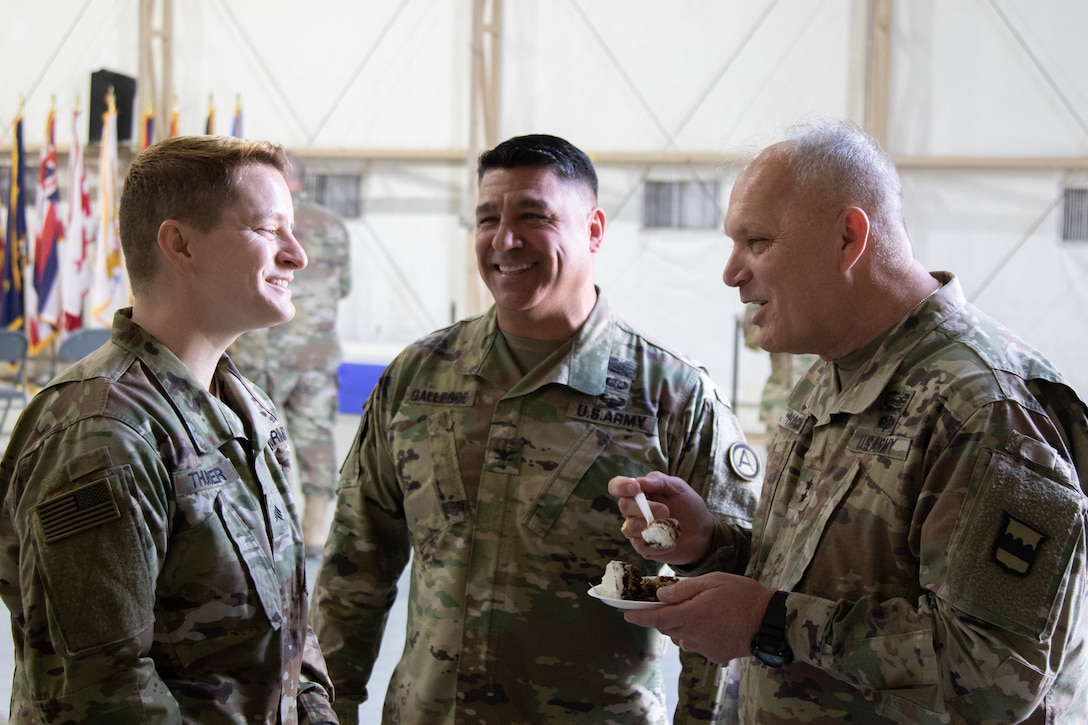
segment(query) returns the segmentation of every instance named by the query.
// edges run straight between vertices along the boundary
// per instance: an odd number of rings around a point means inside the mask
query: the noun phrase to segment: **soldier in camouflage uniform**
[[[899,178],[888,155],[852,124],[823,122],[763,151],[744,171],[734,187],[724,228],[735,243],[723,276],[745,301],[761,304],[754,320],[764,349],[819,353],[822,360],[796,386],[769,449],[766,485],[755,524],[748,578],[720,572],[692,578],[659,595],[673,606],[628,615],[628,620],[655,627],[718,662],[752,649],[742,672],[741,715],[748,723],[1088,723],[1088,658],[1085,617],[1088,420],[1084,403],[1043,356],[967,302],[954,275],[927,271],[913,257],[903,219]],[[701,502],[677,480],[655,477],[642,486],[671,500],[670,511],[698,535]],[[611,487],[626,515],[636,516],[632,484],[619,480]],[[713,536],[696,535],[686,545],[690,563],[714,547]],[[711,555],[691,570],[701,572],[719,564]],[[717,537],[737,535],[719,527]]]
[[[231,355],[239,370],[267,393],[282,416],[292,439],[299,485],[304,498],[303,531],[307,552],[311,556],[319,555],[327,533],[328,504],[334,497],[338,465],[334,445],[334,430],[337,411],[338,369],[342,355],[336,327],[339,303],[351,290],[350,237],[342,219],[332,211],[307,199],[302,192],[303,164],[290,153],[291,167],[287,179],[295,211],[294,234],[307,253],[308,267],[295,273],[291,287],[296,313],[293,319],[273,327],[246,332],[236,342]]]
[[[173,138],[147,148],[130,166],[120,203],[120,232],[134,296],[133,306],[115,314],[111,342],[85,358],[36,395],[18,421],[0,465],[0,595],[10,610],[15,656],[11,719],[13,723],[336,723],[329,700],[332,690],[315,638],[306,621],[307,597],[301,530],[289,486],[288,438],[269,400],[238,373],[224,352],[241,331],[286,320],[293,314],[289,288],[291,276],[307,259],[291,233],[292,215],[283,148],[268,143],[200,136]]]
[[[592,282],[592,256],[601,246],[606,218],[596,205],[597,177],[586,154],[551,135],[511,139],[480,157],[476,248],[480,273],[497,301],[488,312],[433,333],[408,347],[388,367],[367,402],[356,440],[342,468],[340,493],[316,587],[311,617],[337,686],[337,711],[343,723],[352,722],[367,687],[399,576],[411,557],[411,582],[405,649],[385,696],[384,723],[663,723],[668,720],[660,666],[663,641],[659,634],[624,623],[621,613],[588,596],[610,560],[623,559],[649,572],[658,570],[633,552],[620,530],[621,516],[606,490],[609,478],[655,468],[689,478],[701,492],[718,480],[711,506],[729,525],[747,527],[759,490],[759,468],[728,405],[722,401],[707,373],[687,358],[648,339],[619,319]],[[713,721],[718,693],[717,667],[686,653],[676,722]]]

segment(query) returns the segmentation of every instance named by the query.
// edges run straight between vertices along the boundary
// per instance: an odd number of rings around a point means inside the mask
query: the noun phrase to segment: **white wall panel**
[[[724,208],[734,170],[706,162],[685,166],[674,157],[751,150],[769,142],[790,122],[819,114],[862,118],[866,48],[865,0],[507,0],[503,7],[499,135],[544,131],[566,136],[596,156],[602,180],[601,203],[610,219],[597,276],[615,306],[632,322],[705,363],[727,393],[734,373],[733,319],[741,312],[737,294],[719,282],[729,243],[718,230],[663,232],[641,228],[641,190],[644,180],[719,178]],[[271,138],[363,177],[364,216],[349,222],[355,251],[355,291],[346,303],[341,330],[352,351],[395,348],[464,312],[473,263],[469,232],[460,215],[472,206],[472,174],[460,160],[470,136],[471,0],[175,0],[175,78],[183,133],[202,133],[210,93],[215,99],[218,131],[228,132],[236,94],[242,94],[246,136]],[[1063,157],[1074,170],[1088,149],[1088,45],[1080,38],[1088,24],[1088,4],[1080,0],[897,0],[893,6],[888,147],[903,165],[908,219],[919,255],[928,266],[957,272],[981,307],[1045,350],[1080,389],[1088,390],[1088,350],[1080,333],[1088,308],[1082,282],[1087,264],[1084,247],[1058,241],[1056,200],[1070,171],[1061,163],[933,170],[916,157]],[[10,124],[19,95],[25,97],[28,156],[36,153],[51,96],[57,95],[60,149],[69,146],[67,118],[78,92],[86,109],[90,73],[102,67],[135,76],[138,69],[138,0],[0,0],[0,35],[7,63],[0,77],[0,151],[10,144]],[[764,356],[741,350],[740,403],[755,403],[766,372]],[[659,157],[645,163],[609,161],[624,153]],[[373,157],[404,150],[400,162]],[[169,109],[158,109],[161,129]]]

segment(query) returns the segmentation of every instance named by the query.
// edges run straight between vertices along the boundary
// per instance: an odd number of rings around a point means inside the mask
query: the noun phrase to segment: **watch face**
[[[763,652],[759,652],[756,656],[763,663],[771,667],[780,668],[786,665],[787,661],[784,656]]]
[[[764,664],[774,668],[780,668],[792,662],[793,658],[792,650],[788,646],[784,646],[783,650],[778,652],[767,651],[759,648],[756,644],[752,644],[751,653]]]

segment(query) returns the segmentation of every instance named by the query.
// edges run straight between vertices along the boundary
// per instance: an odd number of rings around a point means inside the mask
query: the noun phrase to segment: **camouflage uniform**
[[[33,399],[15,427],[0,467],[0,595],[10,610],[16,660],[11,717],[13,723],[317,723],[336,722],[329,703],[330,684],[314,636],[305,622],[307,597],[301,535],[286,473],[288,440],[269,402],[241,379],[225,356],[214,373],[223,401],[213,398],[176,357],[129,319],[128,309],[114,316],[112,341],[57,378]]]
[[[294,234],[305,250],[309,261],[305,268],[295,271],[291,287],[296,313],[292,320],[273,327],[244,333],[235,344],[230,356],[241,372],[265,391],[283,417],[294,444],[299,481],[303,495],[334,499],[338,462],[334,446],[334,431],[337,409],[337,374],[342,355],[336,327],[339,301],[350,293],[351,285],[350,238],[344,223],[335,213],[294,193],[295,225]]]
[[[749,574],[769,587],[788,591],[787,637],[797,661],[777,671],[745,657],[742,676],[741,715],[749,723],[933,723],[1088,722],[1084,603],[1086,501],[1080,482],[1088,472],[1088,424],[1083,403],[1043,357],[965,301],[957,280],[947,273],[933,273],[944,285],[887,335],[835,365],[817,364],[795,389],[768,454],[767,491],[755,523]]]
[[[441,723],[666,723],[660,664],[664,641],[657,632],[625,623],[623,615],[588,596],[610,560],[621,559],[650,569],[619,533],[622,518],[606,484],[615,475],[638,476],[655,469],[683,477],[703,492],[717,478],[713,507],[725,523],[747,528],[760,486],[737,477],[728,467],[730,444],[744,439],[733,415],[702,368],[643,337],[613,315],[602,295],[577,337],[525,376],[520,373],[492,311],[437,332],[408,347],[386,370],[366,404],[356,441],[341,471],[341,488],[310,615],[338,688],[337,712],[346,723],[363,700],[400,571],[412,559],[405,651],[388,687],[384,722]],[[719,668],[687,653],[677,722],[712,719]],[[749,556],[746,545],[736,553],[742,566]]]

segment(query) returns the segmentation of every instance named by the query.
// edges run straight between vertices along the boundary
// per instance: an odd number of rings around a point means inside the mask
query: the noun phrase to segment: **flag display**
[[[39,355],[58,339],[84,327],[111,327],[115,311],[133,303],[119,233],[118,113],[116,96],[111,86],[102,118],[97,204],[92,205],[85,168],[84,146],[80,137],[81,111],[77,97],[71,121],[72,139],[68,157],[66,206],[62,206],[56,137],[57,104],[51,104],[45,126],[37,178],[34,217],[27,228],[24,133],[24,110],[21,98],[12,129],[10,193],[0,198],[0,212],[6,211],[6,221],[0,228],[0,328],[26,331],[30,355]],[[139,151],[155,142],[156,114],[149,104],[140,119]],[[240,93],[236,95],[230,135],[243,138],[243,110]],[[159,135],[179,136],[179,107],[175,96],[166,129],[159,128]],[[205,134],[216,134],[214,95],[209,93]]]
[[[175,137],[179,135],[179,115],[176,97],[174,100],[170,119],[168,136],[171,138]]]
[[[24,300],[23,277],[25,264],[27,228],[25,210],[23,130],[23,113],[21,104],[13,125],[13,142],[11,154],[11,179],[8,210],[6,244],[0,269],[2,288],[0,295],[0,327],[15,330],[24,328]]]
[[[146,149],[155,139],[155,115],[152,107],[148,105],[141,119],[140,130],[140,150]]]
[[[61,322],[61,310],[59,288],[59,246],[65,235],[65,231],[59,209],[60,199],[57,170],[57,154],[55,136],[55,108],[51,106],[47,119],[44,142],[42,146],[37,192],[37,209],[38,225],[33,251],[33,285],[28,287],[27,310],[33,313],[28,318],[29,353],[33,356],[56,338]]]
[[[205,127],[205,135],[215,135],[215,109],[212,97],[209,97],[209,101]]]
[[[231,136],[239,138],[243,137],[243,114],[241,102],[239,93],[236,100],[234,115],[232,122]]]
[[[91,299],[91,319],[87,326],[111,327],[114,312],[129,303],[127,277],[124,272],[123,258],[118,227],[117,168],[117,114],[115,97],[111,90],[107,103],[107,109],[103,114],[103,127],[99,166],[100,181],[99,188],[99,221],[92,268]]]
[[[82,146],[79,133],[81,112],[78,107],[73,111],[72,126],[72,142],[68,165],[68,218],[66,238],[61,242],[61,304],[63,312],[63,332],[71,332],[83,327],[83,311],[89,283],[86,264],[89,250],[94,239],[94,227],[90,197],[88,190]]]

